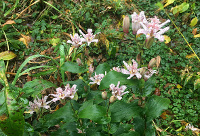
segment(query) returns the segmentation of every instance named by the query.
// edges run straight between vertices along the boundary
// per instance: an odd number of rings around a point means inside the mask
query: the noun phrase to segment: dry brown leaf
[[[196,35],[197,31],[197,28],[195,28],[194,30],[193,28],[192,34],[195,35]]]
[[[26,45],[26,47],[27,49],[31,40],[31,38],[32,37],[28,36],[21,34],[22,37],[18,40],[21,41]]]
[[[156,61],[157,69],[160,65],[161,57],[159,56],[156,57]]]
[[[8,24],[15,24],[15,21],[11,20],[7,20],[9,21],[5,21],[7,22],[2,25],[3,27]]]

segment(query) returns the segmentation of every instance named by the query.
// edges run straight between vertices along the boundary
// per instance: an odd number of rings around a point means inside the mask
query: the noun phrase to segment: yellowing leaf
[[[178,84],[177,83],[177,88],[180,89],[182,88],[182,86]]]
[[[190,25],[191,27],[192,25],[192,27],[196,25],[198,21],[197,17],[196,17],[192,19]]]
[[[194,35],[194,38],[196,38],[200,37],[200,34],[196,34],[198,35]]]
[[[167,3],[163,6],[165,7],[173,3],[175,0],[167,0]]]
[[[197,28],[196,28],[194,29],[193,29],[192,33],[195,37],[197,30]]]
[[[195,90],[200,87],[200,78],[198,78],[198,79],[194,81],[194,90]]]
[[[50,43],[54,46],[55,46],[60,42],[60,38],[54,38],[50,40]]]
[[[6,114],[4,114],[0,116],[0,121],[4,121],[8,118]]]
[[[31,40],[31,38],[32,37],[28,36],[21,34],[22,37],[18,40],[21,41],[26,45],[26,47],[27,49]]]
[[[105,40],[106,48],[108,51],[109,49],[109,41],[107,39]]]
[[[8,51],[4,51],[6,52],[1,52],[0,55],[0,61],[1,59],[6,60],[10,60],[16,57],[16,54],[12,53],[14,52]]]
[[[5,21],[7,22],[2,25],[3,26],[4,26],[8,24],[14,24],[16,23],[12,20],[7,20],[9,21]]]
[[[186,55],[186,58],[190,59],[191,58],[195,57],[197,55],[193,54],[189,54],[191,55]]]
[[[171,38],[166,35],[164,35],[165,42],[166,44],[170,42],[171,40]]]

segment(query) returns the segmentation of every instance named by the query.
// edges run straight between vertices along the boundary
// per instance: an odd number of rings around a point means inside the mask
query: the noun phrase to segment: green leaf
[[[118,101],[116,102],[110,106],[111,118],[111,122],[120,122],[126,120],[126,121],[131,119],[132,118],[136,118],[134,117],[140,116],[141,112],[142,112],[140,107],[139,107],[137,103],[126,103],[123,101]]]
[[[57,69],[57,67],[50,67],[52,68],[48,68],[45,72],[45,70],[41,72],[39,72],[35,74],[31,74],[32,77],[36,77],[44,75],[48,75],[56,71]]]
[[[192,19],[190,25],[192,27],[196,25],[198,21],[197,17],[196,17]]]
[[[38,94],[39,93],[41,93],[41,91],[51,87],[56,87],[54,88],[58,87],[54,84],[48,81],[40,79],[35,79],[35,80],[27,82],[24,86],[22,90],[22,92],[26,93],[23,95],[30,95],[34,96]]]
[[[61,68],[62,70],[67,71],[74,73],[83,73],[87,71],[88,70],[83,67],[78,65],[77,63],[71,62],[67,61],[69,62],[65,62],[63,66],[61,66]]]
[[[4,81],[5,85],[4,91],[1,91],[0,94],[0,127],[1,129],[6,135],[11,136],[15,135],[16,136],[22,136],[24,131],[24,125],[25,121],[24,120],[23,112],[20,108],[15,98],[10,90],[9,86],[5,73],[5,65],[3,60],[0,60],[0,78]]]
[[[79,108],[83,110],[78,110],[80,111],[79,113],[79,117],[82,118],[86,118],[91,120],[99,124],[105,124],[109,123],[111,119],[109,119],[111,118],[107,116],[107,111],[106,107],[97,105],[93,105],[92,103],[88,103],[88,104],[87,108],[84,104],[83,106],[86,108],[82,109],[84,108]]]
[[[109,88],[110,84],[115,84],[115,86],[118,82],[119,81],[120,81],[120,85],[127,85],[134,86],[138,85],[140,81],[136,79],[127,79],[128,76],[124,74],[114,71],[111,71],[106,74],[106,75],[102,80],[100,84],[99,89],[102,90],[108,88]]]
[[[3,51],[5,52],[1,52],[0,55],[0,61],[1,59],[4,60],[10,60],[16,57],[16,54],[12,53],[14,52],[8,51]]]
[[[146,103],[145,107],[145,111],[147,119],[147,121],[150,121],[156,118],[161,115],[162,111],[165,109],[167,109],[170,103],[170,100],[167,98],[163,98],[155,95],[150,97],[149,97]]]
[[[182,13],[186,11],[187,9],[188,11],[189,5],[189,4],[185,2],[180,5],[181,6],[181,10],[180,13]]]
[[[99,64],[96,69],[95,71],[97,75],[100,74],[104,74],[105,76],[105,71],[108,73],[110,70],[110,66],[106,63],[101,63],[103,64]]]
[[[152,91],[156,90],[155,89],[154,84],[155,86],[156,80],[154,77],[152,77],[146,81],[142,90],[142,95],[143,97],[147,96],[152,93]]]
[[[44,120],[46,121],[45,124],[46,126],[50,127],[60,123],[63,124],[60,122],[67,123],[76,121],[74,113],[71,105],[70,102],[68,102],[65,104],[66,105],[62,107],[58,109],[58,110],[51,114],[48,114],[44,116]]]
[[[164,7],[162,3],[160,2],[158,2],[154,5],[158,6],[161,10],[164,10]]]

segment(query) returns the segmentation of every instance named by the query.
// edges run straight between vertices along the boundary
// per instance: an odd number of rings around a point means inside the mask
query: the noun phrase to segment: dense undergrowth
[[[1,128],[0,135],[13,135],[14,130],[16,135],[112,135],[199,135],[200,120],[200,62],[198,56],[200,56],[199,40],[200,26],[198,21],[200,14],[200,2],[196,0],[167,0],[162,2],[155,0],[122,1],[118,0],[92,1],[77,0],[65,1],[46,1],[40,0],[36,1],[18,0],[14,1],[9,0],[1,2],[0,27],[0,71],[0,114]],[[165,40],[161,42],[158,38],[149,46],[143,46],[147,37],[143,34],[137,35],[133,34],[131,16],[134,12],[139,13],[144,10],[146,18],[158,17],[162,23],[170,19],[170,23],[166,23],[170,28],[165,34]],[[138,68],[151,68],[155,71],[147,81],[145,74],[140,71],[142,78],[139,78],[137,74],[129,80],[127,75],[110,70],[114,67],[119,67],[121,71],[129,69],[126,63],[134,65],[136,60],[138,64]],[[88,41],[86,40],[81,43],[79,48],[72,47],[68,40],[72,40],[70,35],[80,34],[86,39],[83,34],[87,34],[90,28],[95,36],[94,41],[88,46]],[[112,83],[115,87],[120,80],[121,93],[124,94],[122,100],[120,99],[122,95],[112,93],[108,89],[113,90]],[[130,20],[130,25],[128,33],[123,32],[123,19],[127,18],[126,14]],[[64,89],[66,91],[71,89],[71,93],[62,98],[62,96],[58,97],[55,92]],[[99,75],[102,79],[102,83],[94,84],[90,82],[95,75]],[[45,103],[39,107],[31,109],[31,104],[43,101]],[[163,4],[165,8],[160,10]],[[111,97],[116,95],[116,99]],[[67,86],[69,83],[72,88]]]

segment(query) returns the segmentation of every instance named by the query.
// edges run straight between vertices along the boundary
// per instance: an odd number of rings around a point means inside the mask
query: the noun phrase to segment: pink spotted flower
[[[71,39],[72,40],[69,40],[66,42],[72,44],[72,46],[76,47],[76,48],[80,46],[78,45],[82,45],[82,43],[84,40],[84,38],[80,38],[80,36],[76,33],[72,36],[70,33]]]
[[[94,40],[95,36],[94,34],[93,36],[92,29],[88,29],[87,32],[89,33],[85,34],[80,30],[79,31],[83,36],[84,37],[84,41],[88,43],[88,47],[89,46],[91,42],[96,42],[97,44],[98,40],[99,39],[95,39]]]
[[[148,19],[151,20],[146,24],[145,24],[141,22],[140,24],[141,24],[143,28],[138,30],[137,33],[137,35],[141,34],[145,34],[147,39],[148,40],[154,37],[155,38],[162,42],[164,41],[164,37],[163,34],[170,29],[168,28],[170,27],[161,28],[165,25],[171,21],[169,20],[168,20],[163,23],[161,23],[159,19],[156,16],[153,18]]]
[[[126,79],[130,79],[134,76],[135,76],[139,79],[142,77],[139,71],[141,70],[139,68],[138,70],[138,65],[136,61],[133,59],[132,58],[132,63],[134,64],[127,64],[124,60],[123,62],[126,68],[127,69],[123,69],[121,70],[123,74],[131,75]]]
[[[110,88],[112,91],[112,96],[113,96],[119,100],[123,99],[122,98],[122,94],[123,95],[130,92],[127,92],[129,91],[124,92],[127,87],[124,85],[123,85],[119,87],[120,83],[120,82],[119,80],[117,86],[113,85],[115,84],[110,84]]]
[[[95,71],[95,76],[90,78],[90,80],[94,81],[89,83],[89,84],[93,84],[97,83],[95,84],[100,85],[101,80],[103,79],[106,74],[106,71],[104,76],[104,74],[99,74],[97,75]]]

